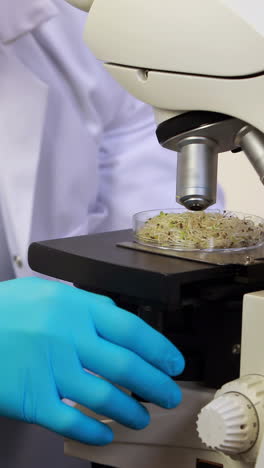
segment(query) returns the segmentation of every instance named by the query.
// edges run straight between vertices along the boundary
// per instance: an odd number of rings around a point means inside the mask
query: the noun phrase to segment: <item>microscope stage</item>
[[[171,304],[177,302],[179,288],[183,285],[193,285],[201,282],[205,283],[210,280],[231,281],[238,275],[247,275],[264,279],[264,263],[247,266],[226,265],[226,266],[213,265],[144,252],[122,248],[118,244],[132,241],[132,234],[130,230],[105,233],[33,243],[29,250],[29,263],[31,268],[40,273],[70,282],[88,289],[109,292],[138,298],[140,300]]]
[[[31,245],[29,251],[29,263],[32,269],[42,274],[70,282],[82,289],[111,297],[119,307],[136,314],[152,326],[167,336],[183,353],[186,359],[186,369],[183,376],[185,380],[200,381],[211,387],[218,388],[226,382],[234,379],[239,376],[240,357],[239,353],[233,353],[232,349],[239,349],[241,337],[242,303],[244,294],[264,289],[264,262],[248,265],[216,265],[186,260],[120,247],[120,243],[133,241],[131,230],[122,231],[40,242]]]

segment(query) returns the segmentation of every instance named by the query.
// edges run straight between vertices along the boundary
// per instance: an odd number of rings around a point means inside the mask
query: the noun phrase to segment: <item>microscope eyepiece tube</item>
[[[263,184],[264,184],[264,135],[257,129],[247,125],[241,129],[237,135],[235,142],[237,146],[240,146],[245,153],[254,168],[258,174]]]
[[[196,211],[204,210],[216,202],[217,184],[218,156],[218,144],[214,141],[208,138],[191,136],[180,141],[177,146],[178,155],[177,170],[177,184],[176,201],[189,210]]]

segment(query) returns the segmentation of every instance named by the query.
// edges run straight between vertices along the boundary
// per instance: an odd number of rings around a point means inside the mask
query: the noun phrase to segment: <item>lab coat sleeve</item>
[[[0,8],[0,43],[7,44],[15,40],[27,32],[31,31],[45,21],[57,14],[57,9],[51,0],[2,0]]]
[[[131,226],[131,219],[133,214],[139,211],[154,209],[180,207],[176,203],[176,177],[177,153],[161,148],[155,135],[156,127],[152,108],[138,101],[124,92],[118,106],[113,119],[106,128],[103,145],[101,149],[101,180],[103,197],[109,213],[110,225],[104,228],[126,228]],[[224,207],[224,197],[220,188],[218,200],[218,207]]]

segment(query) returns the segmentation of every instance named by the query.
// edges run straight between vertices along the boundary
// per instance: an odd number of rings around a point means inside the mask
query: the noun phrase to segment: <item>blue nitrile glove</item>
[[[179,351],[165,338],[134,315],[120,309],[108,298],[83,291],[61,283],[34,278],[27,278],[0,283],[0,414],[38,424],[67,437],[91,444],[102,445],[112,441],[113,435],[110,428],[98,421],[84,415],[76,409],[66,405],[61,399],[67,398],[85,406],[96,412],[134,429],[144,428],[149,422],[149,415],[144,406],[108,382],[84,371],[84,368],[128,389],[146,400],[166,408],[173,408],[181,401],[181,394],[178,387],[169,376],[181,373],[185,363]]]

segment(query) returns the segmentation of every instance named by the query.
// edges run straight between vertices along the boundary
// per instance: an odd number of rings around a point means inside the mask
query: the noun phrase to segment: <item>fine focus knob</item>
[[[259,426],[257,413],[252,403],[245,397],[239,393],[233,392],[229,392],[217,398],[207,405],[201,412],[198,418],[197,426],[199,435],[203,443],[212,449],[220,451],[229,455],[241,454],[246,452],[252,448],[257,441]]]

